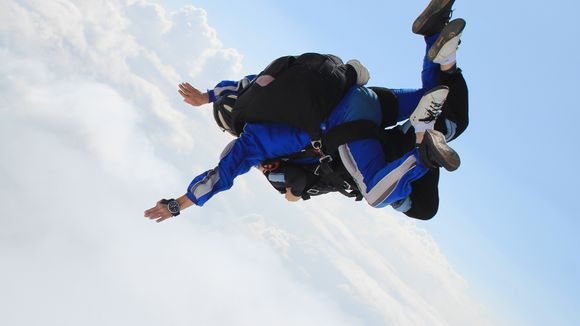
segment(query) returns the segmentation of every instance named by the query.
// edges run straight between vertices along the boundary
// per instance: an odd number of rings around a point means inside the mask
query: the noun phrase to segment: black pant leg
[[[435,125],[435,129],[446,135],[448,131],[444,120],[448,119],[456,124],[456,130],[451,140],[456,138],[465,131],[469,122],[468,111],[468,90],[466,82],[462,74],[461,69],[457,69],[457,73],[449,74],[441,72],[439,76],[440,83],[449,87],[450,89],[448,96],[441,115],[438,119]]]
[[[397,124],[397,120],[399,109],[397,98],[394,92],[390,89],[382,87],[368,87],[377,94],[381,106],[382,116],[382,120],[381,127],[386,128]]]
[[[410,196],[411,202],[411,208],[405,213],[408,217],[424,220],[428,220],[435,216],[438,210],[439,200],[438,191],[439,169],[430,169],[423,177],[411,183],[412,191]]]
[[[432,218],[437,213],[439,201],[438,191],[439,169],[430,169],[423,177],[411,183],[412,190],[410,195],[411,203],[411,208],[405,214],[410,217],[425,220]],[[415,135],[412,129],[404,133],[401,129],[396,127],[396,128],[385,130],[385,142],[383,149],[387,161],[393,161],[399,158],[407,152],[413,149],[415,145]]]

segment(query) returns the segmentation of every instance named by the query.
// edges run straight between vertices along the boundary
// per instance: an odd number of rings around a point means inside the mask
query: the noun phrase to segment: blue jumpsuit
[[[247,123],[239,138],[232,141],[223,152],[218,166],[195,177],[187,188],[187,197],[200,207],[215,194],[231,188],[235,177],[245,173],[265,160],[288,155],[298,152],[310,144],[310,137],[306,132],[282,123],[257,124]],[[407,197],[411,192],[411,183],[424,175],[429,170],[420,163],[418,149],[414,149],[393,162],[386,162],[380,141],[373,139],[363,139],[339,146],[339,155],[348,172],[353,178],[366,201],[373,207],[384,207]],[[380,126],[382,118],[381,107],[377,96],[372,90],[362,87],[352,87],[323,124],[322,129],[327,130],[346,122],[363,119],[370,120]],[[423,88],[419,89],[394,89],[399,103],[398,121],[407,120],[425,92],[436,85],[439,66],[424,58],[422,77]],[[224,90],[236,92],[242,89],[256,76],[250,75],[238,82],[226,81],[221,82],[212,90],[208,90],[210,101],[215,101]],[[434,35],[426,38],[427,50],[438,36]]]

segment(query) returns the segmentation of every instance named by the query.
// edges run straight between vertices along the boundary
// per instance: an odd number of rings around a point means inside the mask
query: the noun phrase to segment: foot
[[[434,130],[426,130],[423,141],[420,146],[420,153],[419,155],[421,163],[428,168],[437,168],[442,167],[449,171],[455,171],[460,165],[460,158],[456,151],[449,147],[444,136],[441,132]]]
[[[413,113],[411,114],[410,119],[411,123],[415,129],[415,133],[420,132],[434,128],[435,121],[441,113],[443,105],[445,102],[449,91],[449,87],[441,85],[443,86],[438,86],[430,90],[422,97]]]
[[[444,27],[439,36],[428,52],[427,56],[429,60],[439,64],[449,64],[455,61],[455,57],[457,49],[460,43],[461,34],[466,24],[465,20],[459,18],[451,21]]]
[[[449,20],[452,12],[451,8],[455,0],[431,0],[431,1],[421,14],[416,19],[413,24],[412,29],[413,33],[428,36],[438,33],[442,30]]]

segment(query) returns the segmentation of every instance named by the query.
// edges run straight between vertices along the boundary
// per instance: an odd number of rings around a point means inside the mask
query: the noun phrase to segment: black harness
[[[283,171],[285,166],[292,164],[292,161],[304,158],[317,158],[319,162],[313,165],[302,165],[301,167],[304,171],[311,179],[301,197],[306,200],[314,196],[336,191],[348,197],[354,198],[359,202],[363,197],[355,182],[342,163],[338,151],[339,146],[356,140],[365,139],[378,139],[382,141],[384,137],[384,131],[374,123],[368,120],[357,120],[342,124],[333,128],[321,137],[323,146],[321,150],[314,148],[312,144],[300,152],[266,161],[263,167],[266,167],[266,175],[271,184],[279,191],[285,192],[285,187],[274,181],[269,177],[269,173],[275,172],[279,170]]]

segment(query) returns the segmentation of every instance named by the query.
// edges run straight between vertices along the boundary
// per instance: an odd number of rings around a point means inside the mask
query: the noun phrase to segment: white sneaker
[[[370,78],[370,75],[368,69],[359,61],[355,59],[351,59],[346,63],[352,66],[355,70],[357,74],[357,79],[356,84],[360,86],[366,85]]]
[[[411,115],[410,120],[416,132],[423,132],[427,130],[433,129],[437,118],[441,114],[443,105],[445,102],[450,89],[446,86],[438,86],[428,91],[421,99],[417,107]]]
[[[466,24],[465,20],[459,18],[453,20],[446,25],[441,32],[440,35],[428,52],[428,59],[438,64],[448,64],[454,62],[457,49],[460,43],[460,38],[463,30]]]

